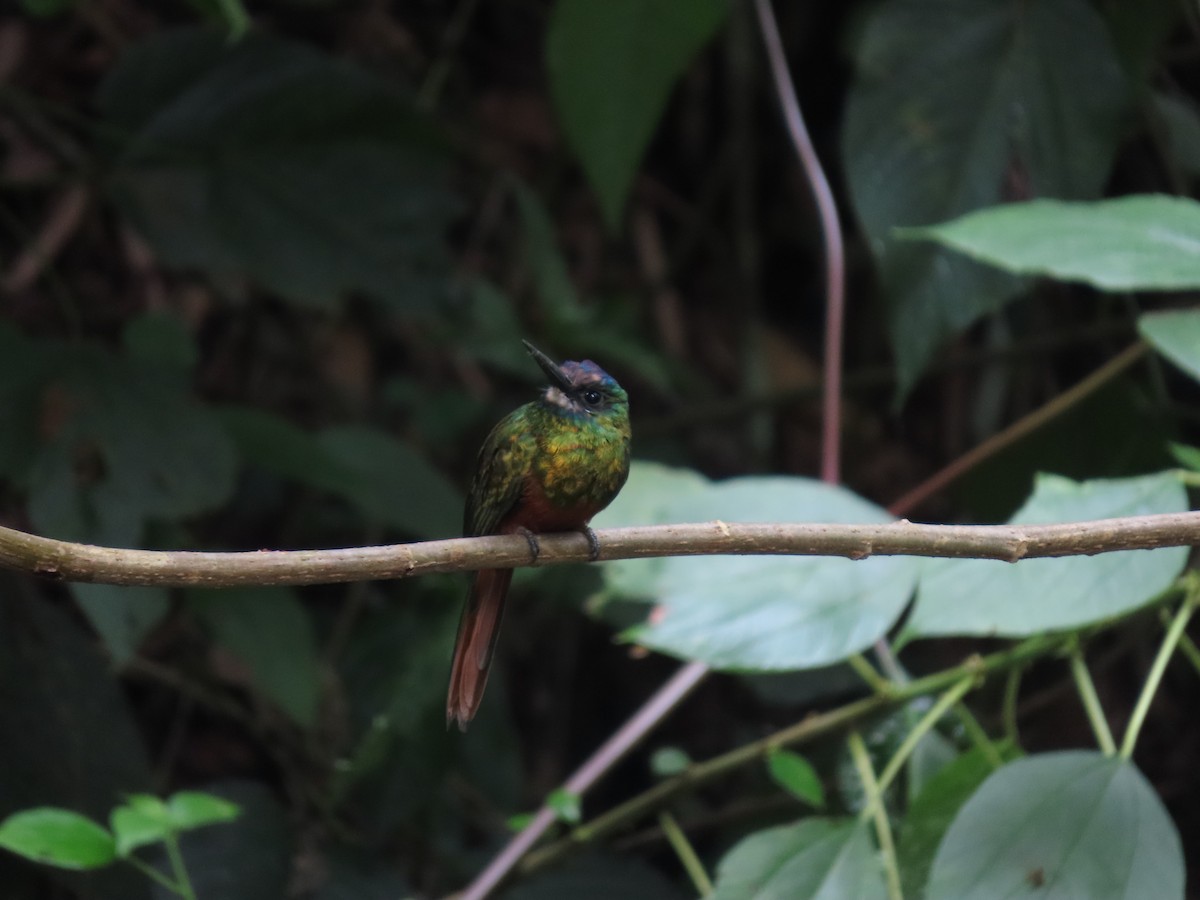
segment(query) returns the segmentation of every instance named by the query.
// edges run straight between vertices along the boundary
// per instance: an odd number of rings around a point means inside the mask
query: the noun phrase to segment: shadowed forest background
[[[491,0],[19,0],[0,13],[0,525],[67,540],[121,547],[242,550],[338,547],[456,537],[476,452],[491,426],[543,384],[523,337],[558,359],[595,359],[629,391],[638,471],[601,526],[691,520],[879,521],[891,511],[924,522],[1002,522],[1031,502],[1046,522],[1188,509],[1177,467],[1196,468],[1200,328],[1187,291],[1112,290],[1009,272],[897,232],[1010,201],[1194,194],[1200,170],[1200,13],[1175,0],[901,0],[775,4],[798,100],[833,187],[847,249],[840,492],[819,484],[826,261],[811,188],[785,130],[752,3],[717,0]],[[1096,749],[1099,730],[1072,658],[1085,663],[1119,744],[1180,595],[1186,551],[1175,547],[1140,568],[1071,571],[1089,613],[1000,623],[927,605],[902,624],[919,572],[911,560],[858,569],[774,568],[751,556],[735,570],[574,565],[517,572],[487,699],[466,735],[445,729],[445,683],[465,576],[293,589],[172,590],[58,583],[0,572],[0,817],[35,806],[63,806],[103,822],[127,794],[202,790],[236,802],[240,817],[187,835],[183,851],[199,898],[357,900],[446,895],[466,885],[549,794],[566,830],[705,760],[871,694],[871,675],[904,680],[1050,635],[1021,666],[1007,664],[925,736],[888,797],[905,897],[952,896],[934,855],[952,819],[985,777],[1019,755]],[[690,844],[726,899],[762,896],[733,876],[757,863],[726,856],[739,841],[819,812],[869,897],[883,896],[859,745],[838,735],[734,769],[620,830],[512,879],[503,895],[518,900],[693,897],[704,888],[679,854]],[[1110,772],[1163,830],[1132,839],[1097,824],[1145,867],[1195,871],[1200,834],[1196,647],[1182,630],[1129,765]],[[551,792],[677,670],[681,658],[719,669],[583,800]],[[171,897],[128,865],[71,874],[0,853],[0,894],[11,899]],[[778,616],[790,590],[831,590],[852,581],[877,626],[868,636],[848,600],[815,631]],[[653,612],[688,599],[665,572],[706,572],[717,612],[687,632],[654,631]],[[856,723],[878,773],[931,704],[923,699]],[[901,509],[892,504],[967,452],[1067,395],[1032,427]],[[906,629],[895,659],[873,669],[857,654]],[[945,574],[982,601],[990,580]],[[1030,891],[1056,870],[1046,862],[1023,870]],[[921,789],[954,764],[957,774],[920,803]]]

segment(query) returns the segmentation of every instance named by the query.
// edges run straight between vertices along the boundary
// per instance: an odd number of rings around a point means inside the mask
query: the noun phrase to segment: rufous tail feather
[[[512,577],[512,569],[482,570],[477,573],[462,614],[453,655],[447,702],[447,727],[456,722],[460,730],[464,732],[478,710],[484,691],[500,625],[507,593]]]

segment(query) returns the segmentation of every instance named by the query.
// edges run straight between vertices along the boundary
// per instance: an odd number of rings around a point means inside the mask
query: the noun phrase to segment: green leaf
[[[238,804],[212,794],[194,791],[184,791],[173,794],[167,802],[167,811],[171,825],[177,830],[184,831],[212,824],[234,821],[241,814]]]
[[[809,761],[800,754],[777,748],[769,754],[767,761],[768,769],[773,780],[781,787],[799,799],[817,809],[823,809],[825,805],[824,791],[820,778]]]
[[[182,834],[180,843],[185,865],[195,888],[197,897],[206,900],[260,900],[286,897],[295,849],[286,815],[268,786],[254,782],[232,782],[210,787],[210,791],[240,808],[241,814],[236,820],[217,828],[202,828]],[[167,900],[174,897],[156,888],[156,900]]]
[[[127,799],[125,804],[114,809],[110,815],[110,826],[115,837],[116,851],[121,858],[129,856],[132,851],[140,847],[159,842],[168,836],[171,832],[166,806],[159,798],[148,795],[136,795]]]
[[[367,516],[419,538],[433,539],[457,536],[461,529],[462,496],[446,476],[411,446],[401,442],[377,429],[363,426],[345,426],[324,430],[319,437],[320,446],[350,474],[341,486],[341,492]]]
[[[212,591],[191,591],[187,602],[218,644],[249,667],[254,686],[303,727],[315,726],[320,693],[320,664],[312,622],[292,590],[262,587]]]
[[[359,291],[403,309],[427,309],[439,301],[447,264],[443,235],[456,206],[448,190],[442,149],[408,103],[367,73],[301,45],[257,33],[232,45],[219,31],[192,29],[158,34],[129,50],[102,85],[99,101],[109,129],[132,135],[120,148],[109,187],[119,206],[169,266],[200,269],[219,280],[243,275],[288,299],[329,310],[348,292]]]
[[[887,896],[884,875],[867,826],[862,823],[813,818],[791,825],[759,831],[738,843],[719,863],[713,900],[758,900],[820,898],[854,898],[858,900],[881,900]]]
[[[169,610],[170,604],[167,589],[153,587],[139,587],[79,583],[68,586],[76,602],[101,637],[115,665],[120,668],[134,658],[144,638],[160,623]]]
[[[551,94],[565,133],[597,196],[607,224],[615,231],[620,223],[630,185],[670,93],[692,59],[721,25],[729,10],[726,0],[558,0],[551,15],[546,48]]]
[[[1186,563],[1189,548],[1179,547],[1049,559],[1030,559],[1013,563],[991,560],[923,560],[916,606],[905,631],[914,636],[957,634],[996,636],[1024,636],[1048,630],[1069,629],[1116,616],[1144,605],[1170,585]],[[1033,496],[1011,519],[1013,525],[1087,521],[1115,517],[1186,511],[1187,496],[1177,476],[1169,472],[1135,478],[1078,482],[1058,476],[1042,475],[1037,480]]]
[[[122,546],[138,545],[147,519],[176,519],[201,513],[222,504],[232,491],[235,472],[234,448],[211,412],[188,396],[185,373],[176,368],[116,357],[100,347],[84,345],[72,352],[48,387],[61,414],[49,441],[42,448],[29,475],[31,517],[39,531],[63,539]]]
[[[650,768],[655,776],[663,778],[677,775],[686,770],[691,765],[692,761],[688,754],[678,747],[661,747],[654,752],[650,761]]]
[[[1195,379],[1200,380],[1200,310],[1178,310],[1144,314],[1138,319],[1138,331],[1159,352],[1165,356]],[[1197,264],[1200,269],[1200,257]],[[1200,241],[1200,230],[1197,235]]]
[[[657,603],[646,625],[634,629],[625,636],[647,646],[718,668],[746,671],[765,671],[815,667],[838,661],[869,646],[893,624],[910,596],[916,571],[913,561],[897,557],[853,561],[836,557],[716,557],[667,559],[652,567],[604,572],[610,587],[636,599],[650,597]],[[843,489],[806,479],[778,477],[744,477],[698,487],[691,473],[665,483],[663,492],[622,503],[620,497],[596,525],[647,524],[645,504],[655,496],[664,500],[653,520],[676,522],[786,522],[809,521],[854,523],[890,521],[888,513]]]
[[[1167,899],[1184,897],[1184,865],[1180,837],[1152,787],[1129,762],[1082,750],[1038,755],[1010,763],[990,776],[956,816],[935,857],[926,896],[931,900],[990,900],[997,897],[1085,897],[1089,900]]]
[[[558,819],[566,824],[578,824],[582,819],[581,803],[579,795],[559,787],[546,797],[546,805],[552,809]]]
[[[620,527],[626,525],[650,525],[671,523],[672,506],[692,495],[700,495],[710,488],[709,480],[694,470],[674,467],[647,461],[633,460],[625,486],[611,505],[596,516],[591,525],[595,528]],[[605,585],[612,593],[621,596],[647,599],[654,598],[667,558],[653,558],[642,560],[621,560],[608,563],[603,567]]]
[[[0,823],[0,847],[34,861],[68,869],[86,870],[103,867],[114,861],[116,856],[113,838],[104,828],[86,817],[68,810],[45,807],[16,813]]]
[[[888,302],[890,335],[899,368],[901,394],[907,392],[938,347],[986,313],[999,309],[1022,289],[1021,282],[947,251],[895,240],[896,226],[932,224],[999,202],[1015,170],[1033,194],[1085,200],[1096,197],[1106,182],[1132,96],[1102,19],[1086,0],[1047,0],[1026,6],[1003,0],[892,0],[874,6],[856,53],[857,75],[847,103],[843,149],[853,203],[879,267]]]
[[[939,770],[924,786],[910,805],[897,832],[897,853],[905,896],[921,896],[938,846],[960,808],[994,770],[992,757],[981,748],[976,747],[963,754]],[[997,743],[994,750],[1005,762],[1015,757],[1016,752],[1009,743]]]
[[[903,236],[931,239],[989,265],[1020,274],[1043,275],[1066,281],[1082,281],[1105,291],[1172,290],[1200,287],[1200,202],[1162,195],[1138,195],[1090,203],[1070,203],[1051,200],[1038,200],[984,209],[938,225],[903,230]]]
[[[1179,464],[1195,472],[1200,472],[1200,448],[1192,446],[1175,443],[1170,443],[1169,448],[1172,455]]]

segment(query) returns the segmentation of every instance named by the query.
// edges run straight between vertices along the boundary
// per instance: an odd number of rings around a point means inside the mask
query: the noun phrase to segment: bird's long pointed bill
[[[523,343],[527,350],[554,384],[566,391],[572,387],[571,383],[557,363],[525,339]]]

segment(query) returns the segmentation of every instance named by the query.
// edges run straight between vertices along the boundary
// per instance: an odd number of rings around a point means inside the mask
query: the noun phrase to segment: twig
[[[522,863],[519,871],[526,873],[554,862],[572,850],[602,839],[658,808],[681,792],[698,787],[743,766],[765,758],[775,749],[798,746],[850,727],[858,722],[903,705],[914,698],[946,690],[969,675],[981,678],[991,673],[1012,669],[1062,646],[1065,639],[1058,635],[1039,635],[1009,649],[984,657],[973,657],[958,666],[914,680],[884,695],[872,695],[827,712],[814,714],[797,723],[756,741],[703,762],[695,763],[678,775],[664,781],[573,830],[565,837],[529,855]]]
[[[953,482],[980,463],[1034,431],[1073,407],[1140,359],[1149,349],[1147,344],[1138,340],[1074,386],[978,445],[951,463],[891,504],[890,509],[908,511],[918,507],[927,499]]]
[[[596,532],[603,560],[702,555],[787,555],[844,557],[854,559],[899,555],[950,558],[978,558],[1016,562],[1023,559],[1070,556],[1200,544],[1200,511],[1045,525],[929,525],[901,521],[879,524],[740,523],[708,522],[604,529]],[[64,542],[0,526],[0,567],[67,581],[135,585],[217,588],[250,585],[300,585],[403,578],[439,573],[532,565],[528,543],[519,534],[325,550],[222,552],[137,550]],[[589,541],[579,532],[541,535],[537,566],[587,562],[590,557]]]
[[[671,679],[657,691],[650,700],[592,755],[563,785],[563,790],[581,795],[643,738],[648,731],[682,701],[707,673],[707,666],[694,662],[681,667]],[[555,812],[544,805],[528,825],[497,855],[457,900],[480,900],[488,895],[520,861],[555,820]]]
[[[769,0],[754,0],[777,96],[788,132],[814,196],[824,244],[826,283],[822,433],[822,480],[832,484],[839,481],[840,408],[844,306],[844,252],[838,212],[829,183],[809,136],[788,67],[778,29]]]
[[[663,811],[659,817],[659,824],[701,898],[708,897],[714,893],[714,886],[686,835],[670,813]]]

